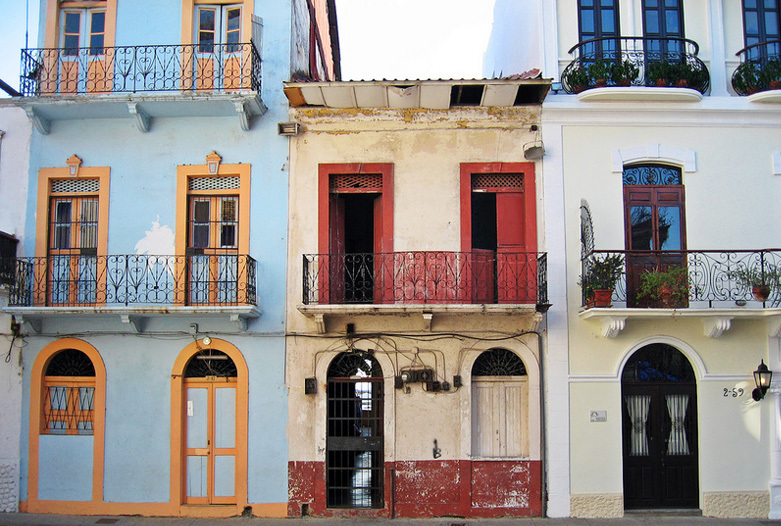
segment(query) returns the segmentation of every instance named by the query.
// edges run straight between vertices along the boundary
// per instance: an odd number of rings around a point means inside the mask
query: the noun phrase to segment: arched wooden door
[[[237,428],[236,424],[237,390],[237,367],[227,354],[213,349],[205,349],[192,357],[185,368],[184,385],[186,400],[186,420],[184,441],[186,481],[185,504],[233,504],[237,503],[236,486]]]
[[[670,508],[695,509],[699,507],[696,382],[693,369],[684,355],[672,346],[664,344],[651,344],[637,351],[626,364],[622,376],[624,504],[626,509],[659,509]]]

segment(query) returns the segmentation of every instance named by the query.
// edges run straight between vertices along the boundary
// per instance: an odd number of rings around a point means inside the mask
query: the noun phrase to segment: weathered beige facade
[[[328,454],[331,441],[329,389],[336,388],[330,381],[329,367],[347,353],[367,352],[381,368],[381,402],[382,474],[383,487],[374,489],[381,495],[369,505],[346,503],[350,513],[400,516],[463,515],[539,515],[541,503],[541,368],[540,343],[545,341],[541,300],[470,302],[433,297],[430,290],[412,299],[400,289],[411,286],[409,280],[400,285],[399,259],[392,265],[397,276],[383,286],[394,288],[397,296],[378,300],[380,254],[374,254],[374,297],[358,301],[323,297],[324,274],[330,269],[320,261],[319,278],[305,279],[312,267],[303,268],[304,255],[322,254],[323,236],[333,236],[333,226],[324,225],[322,207],[335,196],[323,196],[322,175],[333,166],[355,175],[380,165],[392,173],[392,253],[402,258],[425,252],[452,260],[463,256],[463,167],[486,164],[488,172],[501,172],[503,168],[522,166],[525,192],[533,192],[531,210],[539,210],[543,199],[537,163],[524,160],[524,146],[539,137],[531,127],[540,123],[539,105],[515,106],[503,107],[453,107],[449,109],[303,107],[291,109],[291,120],[301,124],[301,133],[291,140],[291,167],[287,333],[287,381],[289,392],[290,513],[343,514],[333,504]],[[472,367],[482,352],[492,349],[505,349],[522,361],[526,375],[512,378],[518,394],[510,416],[520,437],[507,436],[505,442],[518,445],[483,457],[476,456]],[[438,385],[399,380],[405,370],[430,368]],[[544,252],[543,225],[535,212],[518,221],[534,225],[534,252]],[[304,381],[311,377],[317,393],[306,394]],[[387,185],[381,196],[387,208]],[[393,89],[380,83],[376,89]],[[357,485],[353,477],[353,500]],[[459,286],[449,281],[445,288]]]

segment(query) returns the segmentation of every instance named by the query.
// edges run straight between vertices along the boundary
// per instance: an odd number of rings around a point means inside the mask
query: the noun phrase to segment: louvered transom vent
[[[205,177],[189,178],[189,191],[208,190],[223,190],[240,189],[240,178],[235,176],[231,177]]]
[[[483,190],[493,188],[523,188],[523,176],[520,174],[473,174],[471,182],[471,186],[473,190]]]
[[[370,191],[381,191],[383,186],[382,174],[345,174],[343,175],[332,175],[330,179],[330,191],[334,192],[355,190]]]
[[[61,180],[53,180],[51,183],[51,193],[91,193],[98,192],[100,184],[98,179],[63,179]]]

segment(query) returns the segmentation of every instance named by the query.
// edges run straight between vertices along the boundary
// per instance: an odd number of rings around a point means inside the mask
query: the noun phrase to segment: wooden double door
[[[695,509],[699,507],[696,399],[696,385],[692,383],[661,383],[650,382],[622,386],[623,427],[624,497],[625,509]]]

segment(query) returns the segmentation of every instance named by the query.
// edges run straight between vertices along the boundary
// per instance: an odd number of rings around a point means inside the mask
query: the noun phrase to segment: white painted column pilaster
[[[779,371],[781,367],[781,338],[770,336],[769,345],[768,367],[774,374],[773,382],[765,398],[761,403],[770,405],[770,449],[769,453],[770,473],[769,489],[770,493],[770,506],[769,519],[781,519],[781,375]]]
[[[567,297],[567,276],[563,159],[563,131],[561,123],[546,123],[543,107],[542,136],[545,145],[546,155],[543,159],[543,180],[542,189],[545,249],[548,260],[548,291],[549,301],[554,307],[547,312],[547,332],[545,354],[545,426],[544,432],[546,448],[544,468],[547,472],[548,505],[547,517],[568,517],[570,513],[569,365],[568,360],[569,351]]]
[[[709,0],[708,6],[709,18],[711,53],[709,68],[710,72],[711,88],[711,96],[728,96],[727,83],[724,13],[722,0]]]
[[[542,73],[544,78],[553,78],[555,82],[560,80],[559,75],[559,52],[557,10],[557,2],[546,0],[539,0],[539,11],[542,15],[542,50],[543,56]]]

